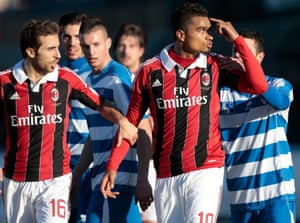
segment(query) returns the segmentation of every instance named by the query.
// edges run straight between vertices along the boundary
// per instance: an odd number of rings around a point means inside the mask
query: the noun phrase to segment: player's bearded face
[[[41,44],[39,48],[37,49],[34,57],[32,61],[32,65],[36,71],[42,75],[44,75],[48,73],[53,71],[56,67],[58,62],[61,57],[59,50],[59,40],[57,35],[50,35],[48,36],[44,36],[40,37],[41,39]]]

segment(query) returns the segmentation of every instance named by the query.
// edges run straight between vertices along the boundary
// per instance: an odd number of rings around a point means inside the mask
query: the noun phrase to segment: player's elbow
[[[267,92],[268,88],[268,86],[267,82],[262,82],[264,83],[259,83],[253,87],[253,91],[255,91],[255,94],[262,94],[266,92]]]
[[[254,94],[262,94],[266,92],[267,92],[268,88],[268,86],[267,82],[263,83],[265,82],[258,82],[249,87],[248,88],[249,93]]]

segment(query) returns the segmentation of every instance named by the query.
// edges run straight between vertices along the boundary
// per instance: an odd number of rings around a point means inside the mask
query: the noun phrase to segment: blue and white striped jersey
[[[105,68],[100,73],[96,74],[91,73],[87,79],[87,84],[91,86],[96,92],[112,103],[123,115],[126,115],[130,98],[130,91],[133,75],[126,67],[115,61],[111,60]],[[93,162],[94,166],[92,168],[92,187],[93,191],[100,191],[100,183],[105,171],[106,163],[110,155],[112,147],[113,139],[118,129],[118,125],[108,121],[100,115],[101,114],[97,111],[87,108],[86,112],[90,134],[93,153]],[[137,160],[137,153],[136,148],[131,148],[126,157],[121,164],[115,183],[115,190],[125,193],[134,193],[137,177],[138,165]]]
[[[72,170],[77,163],[79,159],[83,149],[84,145],[89,133],[87,122],[85,114],[85,110],[86,106],[85,106],[77,100],[71,100],[71,109],[68,129],[67,136],[67,142],[69,147],[71,151],[71,161],[70,166]],[[61,66],[66,66],[72,70],[85,82],[86,78],[91,71],[91,68],[85,58],[86,57],[82,57],[76,60],[70,61],[65,60],[61,64]]]
[[[260,95],[252,95],[244,93],[240,93],[227,87],[222,87],[220,92],[221,106],[220,125],[223,143],[223,147],[226,153],[225,165],[227,186],[229,193],[231,206],[233,210],[257,210],[263,208],[270,203],[278,199],[295,200],[295,182],[293,166],[290,147],[286,136],[288,121],[289,106],[293,100],[293,93],[291,84],[287,81],[281,78],[267,77],[269,87],[268,91],[272,89],[275,94],[269,94],[268,97]],[[273,105],[280,101],[286,104],[285,108],[279,109]]]

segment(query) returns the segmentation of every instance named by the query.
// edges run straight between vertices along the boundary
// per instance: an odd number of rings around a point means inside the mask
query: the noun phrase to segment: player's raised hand
[[[216,26],[216,30],[217,34],[225,38],[227,41],[232,42],[239,36],[238,32],[236,30],[231,23],[231,22],[221,20],[221,19],[214,18],[210,18],[210,21],[214,22]]]

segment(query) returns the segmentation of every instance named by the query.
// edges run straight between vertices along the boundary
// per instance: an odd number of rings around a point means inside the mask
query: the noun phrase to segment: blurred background
[[[149,58],[158,53],[162,47],[173,41],[170,24],[171,12],[179,5],[186,1],[180,0],[111,0],[0,0],[0,70],[6,69],[11,66],[21,58],[19,50],[19,33],[24,23],[30,19],[51,19],[57,21],[62,14],[71,11],[78,11],[101,18],[106,24],[113,39],[119,25],[126,22],[137,23],[144,28],[148,36],[148,41],[145,58]],[[285,77],[291,82],[294,88],[294,101],[291,108],[288,135],[291,144],[296,173],[297,199],[297,218],[300,223],[300,197],[299,192],[300,182],[300,119],[299,114],[300,80],[300,0],[263,0],[198,0],[209,10],[209,16],[231,21],[236,28],[249,28],[258,30],[265,39],[266,55],[263,65],[266,74]],[[231,55],[231,44],[215,35],[213,51],[227,55]],[[219,222],[226,222],[230,215],[226,190],[225,191]]]

